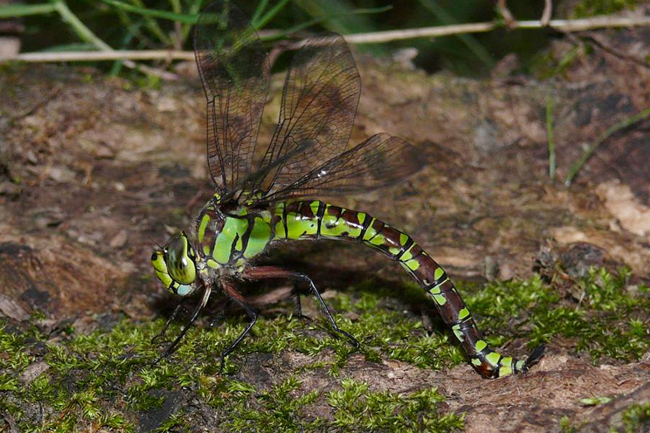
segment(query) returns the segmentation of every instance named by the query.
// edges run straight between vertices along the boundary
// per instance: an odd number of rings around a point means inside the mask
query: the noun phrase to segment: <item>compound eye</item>
[[[183,234],[172,237],[166,247],[167,253],[165,257],[170,276],[178,283],[184,285],[191,284],[196,278],[196,268],[194,262],[189,256],[190,247],[187,237]]]

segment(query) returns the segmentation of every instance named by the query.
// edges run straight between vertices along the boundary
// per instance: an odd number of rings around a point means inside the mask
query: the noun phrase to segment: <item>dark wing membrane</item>
[[[384,133],[380,133],[373,136],[351,149],[329,160],[314,168],[292,184],[279,191],[267,195],[263,200],[276,201],[299,197],[314,197],[357,193],[364,192],[394,184],[417,172],[427,164],[427,158],[423,156],[421,151],[403,139]]]
[[[290,185],[321,164],[346,151],[358,104],[361,88],[360,78],[353,58],[343,37],[333,33],[326,33],[307,40],[294,56],[286,76],[278,125],[256,173],[247,189],[260,191],[266,195]]]
[[[220,0],[212,3],[202,11],[194,30],[194,48],[197,63],[207,100],[207,151],[210,174],[222,194],[232,192],[240,188],[252,170],[257,135],[268,88],[270,67],[267,53],[245,15],[229,0]]]

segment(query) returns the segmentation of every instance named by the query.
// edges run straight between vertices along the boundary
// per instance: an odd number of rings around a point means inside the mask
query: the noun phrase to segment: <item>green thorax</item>
[[[197,219],[196,246],[197,253],[201,260],[209,267],[215,269],[223,267],[241,268],[250,259],[263,252],[268,245],[273,240],[272,217],[271,209],[253,209],[245,205],[237,205],[233,203],[222,203],[216,195],[202,210]]]

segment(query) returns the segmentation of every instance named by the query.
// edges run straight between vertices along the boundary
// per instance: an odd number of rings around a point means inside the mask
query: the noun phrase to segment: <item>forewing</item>
[[[212,3],[202,11],[194,30],[194,50],[199,71],[207,100],[207,155],[211,175],[221,193],[232,192],[240,188],[251,172],[260,122],[268,88],[270,67],[267,53],[245,15],[230,0],[219,0]]]
[[[282,189],[268,195],[265,200],[272,201],[277,201],[289,198],[326,196],[359,193],[369,191],[394,184],[417,172],[427,164],[427,158],[414,146],[403,139],[384,133],[373,136],[351,149],[321,164],[304,175],[298,180]]]
[[[348,143],[358,104],[361,88],[360,78],[353,58],[343,37],[332,32],[308,39],[295,54],[287,73],[283,93],[279,121],[272,139],[250,188],[268,194],[288,186],[328,160],[344,152]]]

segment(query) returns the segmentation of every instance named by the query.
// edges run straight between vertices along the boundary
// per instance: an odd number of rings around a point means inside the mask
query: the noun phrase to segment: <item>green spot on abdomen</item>
[[[287,219],[288,239],[298,239],[302,236],[307,235],[311,235],[315,236],[317,234],[318,226],[316,218],[308,218],[302,215],[294,213],[287,214]]]
[[[339,238],[343,237],[352,238],[358,238],[361,234],[361,228],[352,226],[345,220],[342,218],[337,218],[336,216],[327,214],[323,216],[321,224],[321,236],[328,238]]]
[[[445,305],[447,301],[445,297],[443,295],[439,294],[434,294],[436,295],[432,295],[433,298],[436,303],[441,306]]]
[[[485,356],[486,359],[491,365],[496,366],[497,366],[501,356],[500,354],[496,352],[492,352]]]
[[[458,319],[460,320],[463,320],[470,316],[469,310],[467,308],[463,308],[459,311],[458,315]]]

